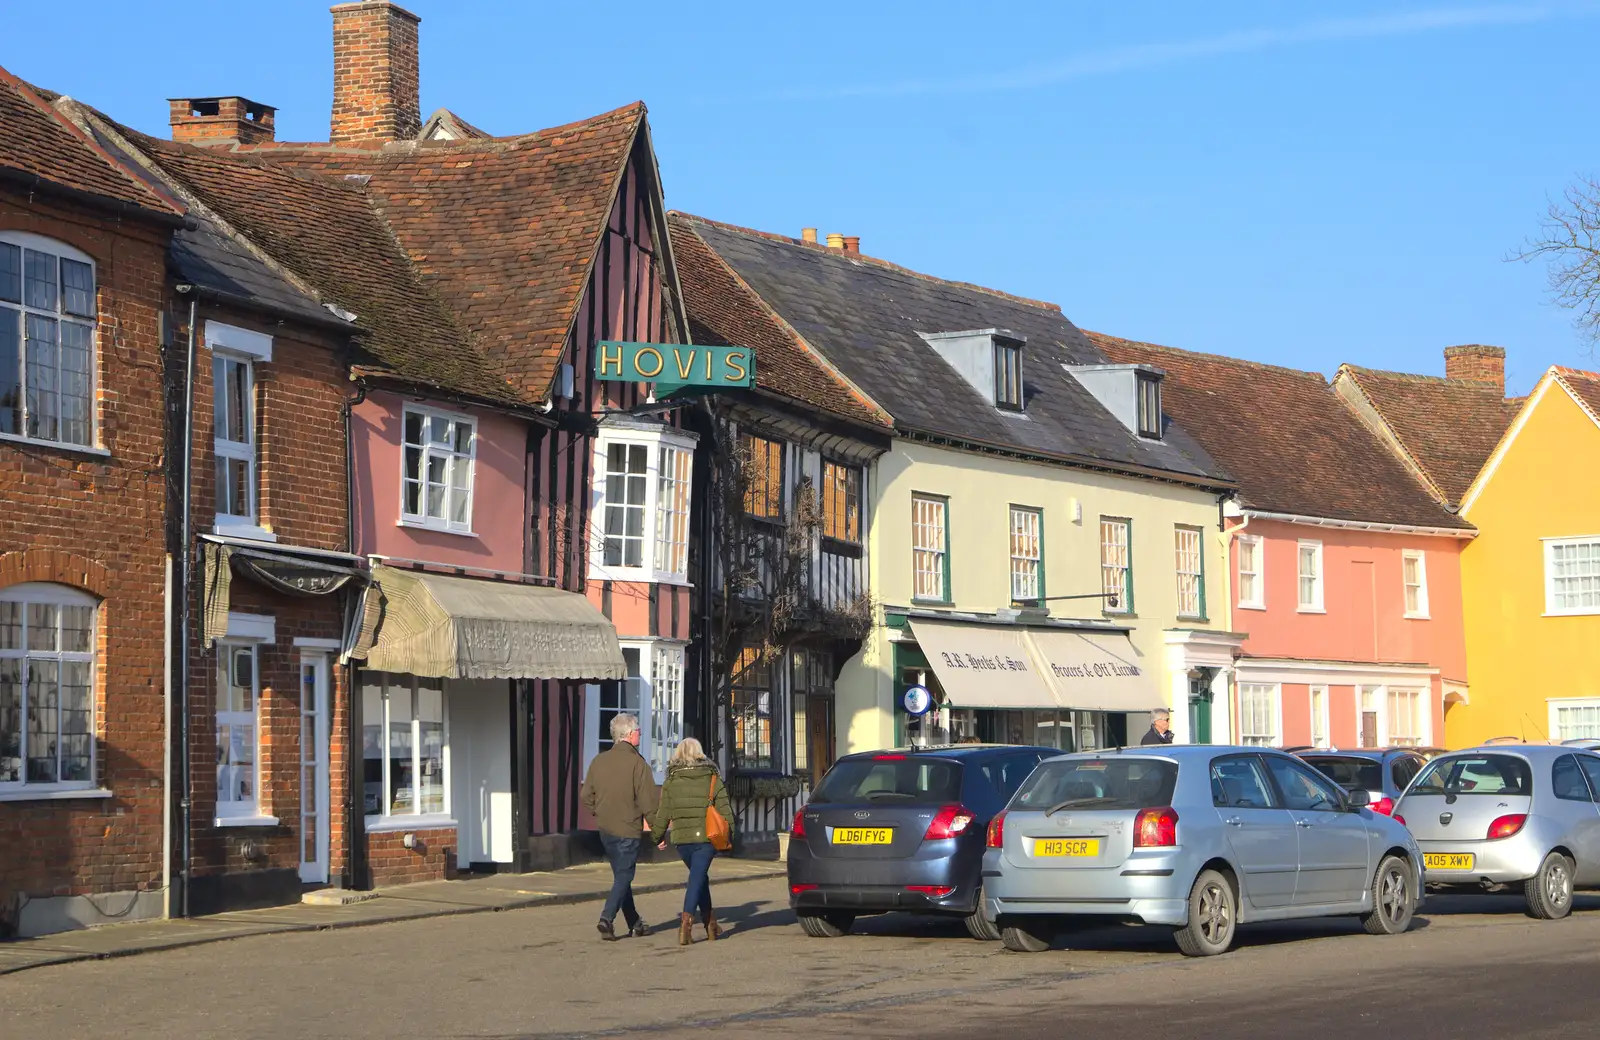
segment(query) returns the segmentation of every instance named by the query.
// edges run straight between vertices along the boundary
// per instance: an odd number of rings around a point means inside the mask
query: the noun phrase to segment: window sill
[[[1315,607],[1301,606],[1297,608],[1297,613],[1306,614],[1327,614],[1325,607]]]
[[[1237,604],[1238,609],[1242,609],[1262,611],[1266,610],[1264,603],[1248,603],[1242,602]]]
[[[454,829],[458,828],[458,822],[452,817],[446,814],[420,814],[408,816],[366,816],[364,830],[368,833],[386,833],[423,830]]]
[[[215,817],[213,826],[219,828],[250,827],[276,827],[280,825],[280,819],[274,816],[256,815],[227,817]]]
[[[401,517],[397,522],[395,526],[417,530],[422,530],[468,538],[475,538],[479,537],[477,533],[469,529],[463,529]]]
[[[53,786],[39,785],[37,790],[30,790],[26,787],[8,790],[0,790],[0,802],[47,801],[107,799],[114,797],[112,790],[100,788],[62,788]]]
[[[1210,620],[1208,617],[1201,615],[1187,615],[1179,614],[1176,619],[1180,621],[1203,624],[1209,624]]]
[[[679,586],[687,588],[694,587],[685,574],[658,571],[648,568],[608,565],[590,560],[587,579],[601,581],[646,583]]]
[[[1102,617],[1107,619],[1122,620],[1138,620],[1140,616],[1133,612],[1102,611]]]
[[[16,434],[0,433],[0,442],[7,442],[35,447],[58,450],[64,452],[103,458],[108,458],[112,455],[109,450],[93,446],[79,445]]]
[[[239,521],[233,521],[218,514],[213,525],[213,534],[221,536],[244,539],[268,543],[276,543],[277,539],[274,533],[260,526]]]
[[[953,601],[949,599],[929,599],[913,597],[912,604],[916,606],[926,607],[947,608],[953,607]]]
[[[1431,615],[1426,613],[1408,613],[1403,614],[1404,619],[1421,620],[1431,620]]]

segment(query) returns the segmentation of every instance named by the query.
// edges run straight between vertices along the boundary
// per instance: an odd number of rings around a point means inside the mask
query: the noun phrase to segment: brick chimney
[[[1503,395],[1505,390],[1505,350],[1500,347],[1477,344],[1446,347],[1444,353],[1446,379],[1492,386]]]
[[[415,140],[421,129],[419,86],[419,17],[386,0],[363,0],[331,7],[334,23],[334,94],[329,141]]]
[[[275,108],[240,97],[186,98],[169,99],[172,140],[204,146],[260,143],[274,141]]]

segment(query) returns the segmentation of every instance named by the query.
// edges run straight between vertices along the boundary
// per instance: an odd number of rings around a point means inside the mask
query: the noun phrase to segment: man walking
[[[580,796],[582,804],[595,817],[604,851],[613,873],[613,884],[596,927],[604,940],[616,940],[613,923],[618,910],[622,911],[630,936],[641,937],[650,933],[637,911],[631,889],[647,815],[655,810],[659,795],[650,769],[637,749],[641,735],[637,717],[620,713],[609,722],[613,745],[595,758],[583,783]]]
[[[1150,729],[1140,740],[1140,746],[1172,744],[1173,736],[1170,730],[1170,715],[1167,709],[1156,709],[1152,714],[1152,723]]]

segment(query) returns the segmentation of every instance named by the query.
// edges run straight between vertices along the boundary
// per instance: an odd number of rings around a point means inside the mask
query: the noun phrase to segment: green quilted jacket
[[[669,836],[674,845],[706,843],[705,819],[715,777],[715,807],[732,825],[733,817],[727,790],[711,763],[670,768],[662,789],[658,807],[649,819],[652,837]]]

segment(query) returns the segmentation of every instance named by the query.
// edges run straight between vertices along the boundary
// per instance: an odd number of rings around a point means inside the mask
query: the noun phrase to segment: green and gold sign
[[[595,352],[595,375],[599,380],[656,383],[658,392],[689,386],[711,388],[746,388],[754,385],[754,350],[742,347],[600,341]]]

